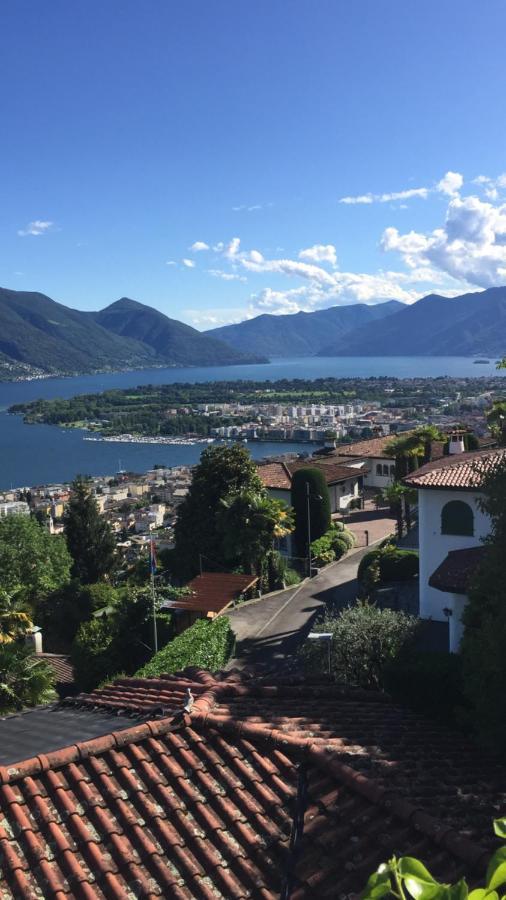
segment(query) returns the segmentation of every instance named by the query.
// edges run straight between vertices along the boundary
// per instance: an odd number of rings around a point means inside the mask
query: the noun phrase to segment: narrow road
[[[370,548],[364,548],[353,552],[345,558],[329,566],[318,576],[298,586],[280,592],[273,596],[237,608],[228,614],[237,639],[236,657],[230,662],[230,666],[253,666],[257,669],[271,669],[285,664],[305,638],[317,614],[325,608],[337,612],[355,599],[357,594],[357,569],[360,561]]]

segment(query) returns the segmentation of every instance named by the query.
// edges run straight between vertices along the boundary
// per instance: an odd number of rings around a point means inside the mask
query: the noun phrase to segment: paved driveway
[[[355,599],[357,592],[356,574],[359,562],[369,548],[364,548],[352,552],[345,558],[329,566],[318,576],[297,586],[248,605],[240,606],[228,614],[237,639],[236,658],[230,662],[230,666],[252,666],[256,669],[284,666],[305,638],[315,618],[325,607],[337,611]]]

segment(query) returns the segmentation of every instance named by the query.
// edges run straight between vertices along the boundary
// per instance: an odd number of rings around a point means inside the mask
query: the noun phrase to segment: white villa
[[[420,617],[449,624],[449,651],[458,651],[463,629],[461,618],[466,601],[470,579],[483,555],[482,539],[490,533],[490,520],[480,507],[480,499],[484,496],[480,488],[485,477],[499,461],[506,459],[506,448],[464,453],[462,441],[455,440],[450,443],[450,455],[441,458],[426,464],[405,478],[405,483],[418,490],[420,571]]]

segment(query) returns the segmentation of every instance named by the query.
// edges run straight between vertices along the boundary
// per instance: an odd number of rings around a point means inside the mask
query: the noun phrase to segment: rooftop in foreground
[[[232,672],[215,676],[199,669],[155,679],[124,678],[105,689],[67,701],[62,710],[85,715],[140,716],[146,720],[86,741],[77,740],[51,753],[40,750],[28,760],[0,768],[0,843],[3,854],[0,894],[22,898],[85,898],[89,900],[166,897],[197,900],[333,898],[361,891],[369,874],[394,852],[420,856],[439,879],[452,882],[465,873],[473,885],[482,872],[490,850],[478,840],[491,834],[491,818],[503,811],[506,787],[505,770],[462,739],[405,711],[380,694],[346,690],[327,682],[262,681]],[[188,687],[195,699],[189,716],[182,708]]]

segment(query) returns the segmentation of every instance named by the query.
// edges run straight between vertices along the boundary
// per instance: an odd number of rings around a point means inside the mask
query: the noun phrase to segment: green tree
[[[487,421],[493,436],[496,439],[500,446],[506,446],[506,401],[502,400],[494,402],[492,407],[487,414]]]
[[[331,669],[336,680],[367,689],[379,689],[383,687],[388,666],[395,660],[413,637],[418,626],[418,619],[404,613],[388,609],[380,609],[363,601],[359,601],[345,609],[336,617],[330,616],[316,626],[314,630],[332,633],[331,660]],[[312,645],[303,649],[306,667],[310,669],[320,664],[318,649]]]
[[[404,529],[404,521],[403,504],[404,490],[402,485],[398,482],[394,482],[383,490],[383,496],[389,506],[390,511],[396,520],[396,533],[399,540],[403,537]]]
[[[223,535],[217,521],[223,510],[222,501],[242,491],[249,491],[259,494],[263,493],[263,487],[254,464],[246,448],[238,444],[231,446],[213,446],[206,449],[202,454],[199,465],[195,468],[191,486],[187,496],[179,508],[178,517],[175,529],[175,550],[173,561],[178,567],[178,573],[186,577],[193,577],[199,570],[199,553],[203,557],[206,568],[212,568],[214,564],[222,565]]]
[[[485,544],[485,555],[469,591],[469,600],[463,612],[464,633],[461,645],[461,653],[463,665],[464,690],[473,707],[472,720],[486,741],[499,744],[502,749],[506,748],[506,655],[504,651],[506,644],[506,541],[506,465],[502,464],[485,481],[482,508],[491,517],[491,533]]]
[[[295,517],[295,539],[298,556],[303,557],[308,557],[308,497],[309,499],[309,518],[311,538],[311,542],[315,541],[329,530],[331,523],[331,512],[329,492],[324,475],[320,469],[307,467],[296,470],[292,477],[291,494],[291,501]]]
[[[92,492],[92,481],[79,475],[71,485],[72,495],[64,514],[64,527],[68,548],[73,561],[72,574],[83,583],[93,583],[112,573],[115,563],[115,539],[108,522],[101,516]]]
[[[223,557],[233,566],[240,565],[246,571],[261,575],[267,555],[273,548],[274,539],[284,537],[292,531],[293,523],[291,511],[284,502],[267,496],[265,490],[260,491],[243,490],[222,500],[222,510],[217,517],[218,530],[223,534]]]
[[[32,517],[17,515],[0,519],[0,590],[20,602],[27,603],[32,607],[51,592],[69,581],[71,560],[64,539],[60,536],[52,535]]]
[[[396,475],[399,480],[430,459],[431,445],[433,441],[440,441],[445,439],[437,427],[429,425],[419,427],[413,431],[400,434],[389,441],[385,447],[385,453],[395,458],[396,462]]]
[[[26,707],[49,702],[55,698],[54,685],[55,678],[53,669],[46,661],[39,659],[26,647],[11,642],[11,644],[0,644],[0,713],[4,714],[9,712],[18,711]]]
[[[151,590],[134,588],[122,592],[112,609],[81,623],[72,644],[71,653],[76,682],[81,690],[91,690],[104,680],[110,678],[119,672],[131,674],[140,666],[147,662],[153,655],[153,632],[152,597]],[[159,608],[166,595],[172,599],[182,592],[178,589],[170,588],[159,593],[156,600],[158,641],[162,645],[167,642],[171,633],[171,616]]]

